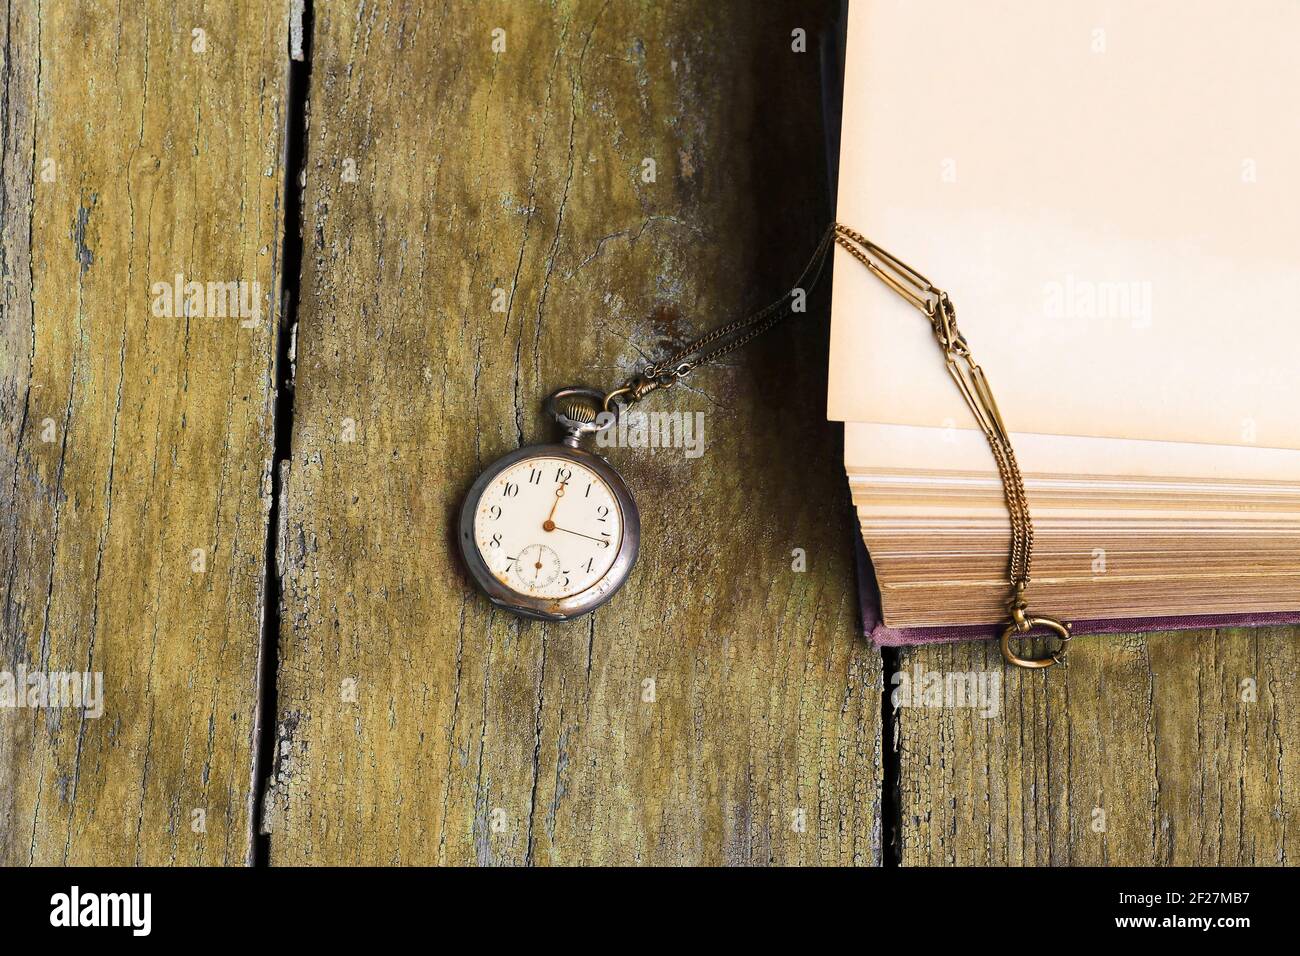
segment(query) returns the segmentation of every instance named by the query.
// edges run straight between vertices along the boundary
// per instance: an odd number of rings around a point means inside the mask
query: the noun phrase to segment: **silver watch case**
[[[498,459],[479,476],[470,489],[462,506],[459,524],[459,541],[464,562],[474,580],[494,604],[517,614],[552,621],[564,621],[589,613],[607,602],[628,578],[638,555],[640,534],[639,513],[635,502],[621,475],[602,457],[584,449],[557,443],[527,446]],[[593,471],[606,482],[621,513],[623,534],[614,562],[604,577],[582,592],[563,598],[544,598],[525,595],[504,584],[490,571],[479,552],[474,537],[474,522],[480,498],[487,487],[504,470],[525,459],[534,457],[547,457],[572,461]]]

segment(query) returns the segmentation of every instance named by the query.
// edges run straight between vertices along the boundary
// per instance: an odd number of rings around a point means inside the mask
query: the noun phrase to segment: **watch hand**
[[[547,519],[543,523],[543,530],[548,531],[556,530],[556,526],[553,520],[560,499],[564,494],[564,483],[561,483],[556,490],[556,496]]]
[[[600,538],[598,538],[568,529],[557,526],[553,526],[555,530],[564,531],[571,534],[583,537],[596,542],[606,547],[610,546],[610,541]]]

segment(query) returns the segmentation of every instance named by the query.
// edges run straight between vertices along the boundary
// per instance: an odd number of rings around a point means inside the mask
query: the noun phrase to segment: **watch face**
[[[491,597],[512,609],[549,618],[564,618],[593,609],[611,595],[628,574],[635,557],[639,527],[635,506],[617,473],[598,456],[560,446],[542,446],[515,453],[494,464],[475,484],[462,512],[462,545],[469,566]]]

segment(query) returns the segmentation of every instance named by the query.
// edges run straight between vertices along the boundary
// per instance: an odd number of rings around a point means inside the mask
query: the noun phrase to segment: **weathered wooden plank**
[[[414,862],[551,863],[871,863],[879,859],[879,657],[857,634],[849,510],[836,431],[823,420],[825,307],[651,406],[704,414],[706,451],[611,449],[642,503],[642,558],[629,587],[590,619],[553,626],[495,613],[471,587],[455,555],[453,523],[461,497],[481,467],[524,442],[552,439],[539,407],[551,389],[578,381],[612,387],[640,360],[784,291],[828,217],[816,39],[829,10],[734,1],[715,4],[536,3],[316,5],[306,179],[304,267],[291,467],[288,475],[278,757],[266,815],[274,863]],[[812,53],[791,52],[793,28],[806,28]],[[806,549],[807,572],[792,571],[793,549]]]
[[[253,740],[268,501],[262,490],[270,456],[273,322],[278,283],[287,3],[208,5],[188,0],[121,5],[87,2],[12,4],[4,20],[3,197],[3,349],[0,356],[1,589],[0,668],[103,673],[103,714],[97,719],[77,709],[0,709],[0,863],[243,863],[250,855]],[[244,282],[246,314],[214,318],[228,289],[210,290],[170,317],[154,282],[173,283],[179,273],[188,282]]]
[[[1006,672],[1004,702],[997,717],[983,719],[975,709],[946,707],[903,708],[895,712],[900,762],[900,854],[903,865],[1274,865],[1292,862],[1300,831],[1300,807],[1291,782],[1300,774],[1300,757],[1289,743],[1300,733],[1300,715],[1292,690],[1300,673],[1300,628],[1165,633],[1076,639],[1068,670],[1043,673]],[[904,651],[899,670],[911,673],[1004,672],[995,645],[961,645]]]

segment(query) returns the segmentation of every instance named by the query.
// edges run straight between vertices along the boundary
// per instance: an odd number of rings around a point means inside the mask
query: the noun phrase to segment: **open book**
[[[1217,615],[1228,621],[1294,620],[1300,608],[1300,175],[1300,125],[1294,99],[1300,87],[1300,5],[1290,0],[1253,0],[1244,8],[1208,0],[1152,0],[1124,5],[1097,0],[851,0],[848,18],[837,215],[948,291],[973,354],[987,374],[1018,455],[1036,531],[1031,608],[1077,622]],[[840,249],[836,250],[828,416],[845,423],[845,464],[888,628],[992,624],[1006,619],[1009,520],[994,459],[952,380],[927,320]]]

